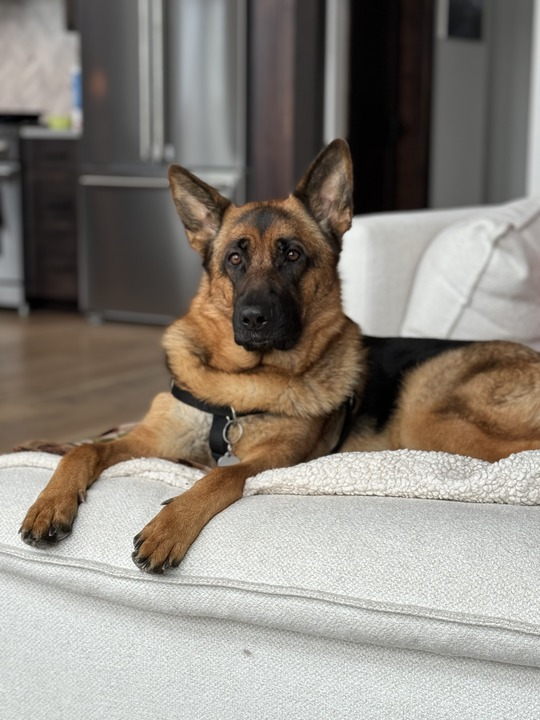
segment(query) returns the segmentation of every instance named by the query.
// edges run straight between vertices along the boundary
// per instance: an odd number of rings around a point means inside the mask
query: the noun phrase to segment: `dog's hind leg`
[[[49,482],[28,511],[19,531],[24,542],[35,547],[55,544],[69,534],[78,511],[79,504],[85,499],[87,490],[107,467],[137,457],[162,457],[172,459],[183,458],[195,460],[206,464],[210,459],[204,455],[204,425],[208,422],[203,414],[179,403],[168,393],[157,395],[145,419],[125,436],[113,441],[81,445],[68,452],[61,460]]]

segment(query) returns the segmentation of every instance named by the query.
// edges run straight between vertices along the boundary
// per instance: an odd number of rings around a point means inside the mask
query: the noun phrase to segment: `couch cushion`
[[[474,208],[444,210],[395,212],[354,216],[351,229],[345,234],[339,265],[344,309],[348,316],[360,325],[366,334],[393,336],[398,335],[416,268],[427,246],[441,230],[453,223],[466,218],[475,212]]]
[[[486,209],[472,218],[453,224],[438,234],[427,248],[419,265],[400,331],[401,336],[465,339],[494,339],[517,340],[540,350],[540,207],[540,197],[533,197]]]
[[[17,603],[24,617],[26,592],[37,594],[50,584],[68,593],[89,596],[136,610],[160,613],[171,618],[214,618],[339,640],[540,667],[540,557],[537,540],[540,533],[540,508],[377,497],[317,497],[257,496],[244,498],[217,516],[203,531],[178,569],[164,576],[149,576],[139,571],[130,559],[132,538],[159,509],[159,504],[179,490],[163,480],[140,477],[118,477],[100,480],[89,492],[87,503],[81,506],[73,534],[56,547],[40,551],[24,545],[16,533],[26,510],[46,482],[51,471],[38,468],[0,468],[0,572],[22,589],[16,597],[1,595],[0,603]]]

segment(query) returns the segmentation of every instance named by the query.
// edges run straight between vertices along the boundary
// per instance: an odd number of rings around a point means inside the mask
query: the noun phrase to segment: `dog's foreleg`
[[[324,418],[303,419],[263,416],[252,417],[246,432],[234,449],[243,460],[235,465],[217,467],[200,479],[187,491],[167,502],[163,508],[134,539],[134,550],[132,557],[136,565],[144,571],[158,573],[178,565],[203,528],[212,518],[242,497],[246,479],[267,469],[292,465],[309,457],[314,447],[314,438],[319,437],[320,431],[325,422]]]
[[[122,461],[138,457],[165,457],[174,458],[186,456],[191,445],[190,425],[178,413],[177,402],[168,392],[157,396],[144,420],[125,436],[113,441],[82,445],[73,449],[63,457],[49,482],[28,511],[20,529],[22,540],[31,546],[44,546],[56,543],[70,533],[80,503],[84,500],[88,489],[105,469]]]
[[[141,456],[152,453],[145,452],[145,448],[139,444],[135,433],[135,438],[129,435],[113,442],[100,442],[79,446],[68,452],[61,460],[49,482],[28,511],[19,531],[24,542],[35,547],[40,547],[55,544],[69,534],[78,511],[79,504],[85,500],[87,490],[107,467],[135,456]]]
[[[132,557],[136,565],[146,572],[161,573],[170,567],[177,567],[189,548],[206,524],[217,514],[241,498],[246,479],[261,469],[257,466],[248,462],[226,467],[216,468],[195,483],[190,489],[166,502],[163,508],[134,539],[134,550]]]

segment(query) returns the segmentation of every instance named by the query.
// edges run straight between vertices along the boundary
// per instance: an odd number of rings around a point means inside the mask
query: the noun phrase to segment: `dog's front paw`
[[[19,530],[22,540],[29,545],[35,547],[43,547],[55,544],[70,534],[74,520],[77,514],[78,505],[81,498],[72,499],[64,495],[60,496],[51,496],[43,495],[38,498],[28,511]]]
[[[171,567],[177,567],[186,553],[194,538],[190,536],[189,529],[183,509],[181,496],[166,503],[164,508],[153,519],[134,539],[134,549],[132,556],[134,563],[144,572],[161,574]]]

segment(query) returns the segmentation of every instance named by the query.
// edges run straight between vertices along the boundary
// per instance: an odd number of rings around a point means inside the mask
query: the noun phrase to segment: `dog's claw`
[[[71,526],[65,525],[58,526],[54,526],[49,532],[49,536],[50,535],[53,542],[55,543],[63,539],[68,536],[71,532]],[[54,530],[53,534],[50,532]]]
[[[165,570],[169,567],[169,563],[167,561],[162,565],[152,565],[149,558],[145,556],[138,556],[136,549],[132,554],[133,561],[138,568],[143,571],[150,574],[163,574]]]
[[[132,556],[133,561],[140,569],[144,569],[147,562],[147,558],[143,556],[144,557],[139,557],[137,553],[137,551],[133,551]]]
[[[22,525],[19,531],[19,533],[23,542],[32,547],[39,548],[43,548],[55,545],[61,540],[71,533],[71,526],[63,526],[59,527],[55,526],[51,526],[48,531],[42,534],[37,534],[29,530],[23,530]]]

